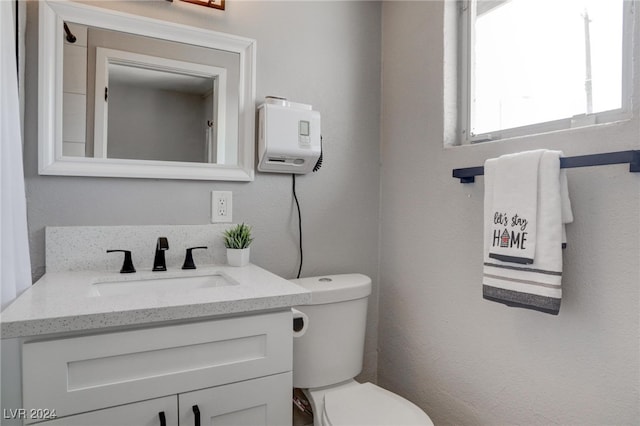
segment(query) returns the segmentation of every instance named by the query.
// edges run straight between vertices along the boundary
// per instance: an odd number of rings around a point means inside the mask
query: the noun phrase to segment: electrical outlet
[[[212,191],[211,204],[211,223],[223,223],[232,222],[232,191]]]

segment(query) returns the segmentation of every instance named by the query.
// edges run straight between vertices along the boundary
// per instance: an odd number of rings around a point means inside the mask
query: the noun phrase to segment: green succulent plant
[[[224,231],[224,243],[226,248],[233,249],[243,249],[249,247],[254,238],[251,237],[252,228],[246,224],[242,223]]]

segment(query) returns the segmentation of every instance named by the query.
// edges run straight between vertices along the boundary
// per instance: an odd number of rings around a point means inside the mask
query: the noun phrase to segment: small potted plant
[[[254,239],[251,236],[251,227],[243,223],[242,223],[224,231],[224,243],[227,250],[227,260],[229,265],[234,266],[244,266],[249,263],[250,253],[250,245]]]

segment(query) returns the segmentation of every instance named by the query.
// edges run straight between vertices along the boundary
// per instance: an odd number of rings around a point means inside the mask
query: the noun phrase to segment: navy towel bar
[[[640,150],[625,151],[569,157],[562,157],[560,160],[560,168],[570,168],[594,166],[605,165],[630,163],[629,172],[640,172]],[[452,174],[454,178],[459,178],[461,183],[471,183],[475,181],[475,176],[484,175],[484,166],[454,169]]]

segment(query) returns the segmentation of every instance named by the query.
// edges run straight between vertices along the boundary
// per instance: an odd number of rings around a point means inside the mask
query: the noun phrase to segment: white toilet
[[[404,398],[370,383],[360,384],[353,379],[362,369],[368,296],[371,292],[371,278],[360,274],[347,274],[297,279],[291,281],[313,292],[311,304],[295,307],[307,317],[306,332],[294,338],[293,351],[293,386],[302,389],[311,404],[314,415],[314,426],[410,426],[434,425],[425,412]]]

